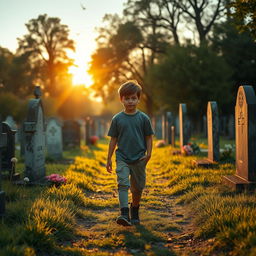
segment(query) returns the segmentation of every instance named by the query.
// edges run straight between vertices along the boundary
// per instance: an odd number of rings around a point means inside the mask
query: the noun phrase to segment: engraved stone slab
[[[56,118],[49,118],[47,122],[46,132],[46,136],[47,152],[49,156],[55,159],[59,159],[62,158],[63,145],[62,142],[62,125],[60,121]]]
[[[238,90],[235,111],[236,142],[236,178],[233,176],[227,176],[223,178],[224,182],[229,185],[236,188],[239,182],[243,181],[244,186],[250,188],[256,185],[256,159],[255,155],[256,149],[256,98],[255,93],[252,86],[240,86]]]
[[[207,107],[207,118],[208,138],[208,160],[215,162],[218,162],[219,160],[219,122],[218,111],[217,102],[209,101]]]
[[[42,101],[38,98],[36,99],[31,99],[29,102],[27,119],[24,123],[25,141],[25,174],[31,182],[38,181],[45,177],[45,136],[44,119]]]
[[[185,145],[187,145],[189,140],[189,133],[190,135],[189,128],[189,122],[187,114],[187,109],[186,104],[182,103],[180,104],[179,105],[179,119],[180,141],[180,148],[181,148]]]

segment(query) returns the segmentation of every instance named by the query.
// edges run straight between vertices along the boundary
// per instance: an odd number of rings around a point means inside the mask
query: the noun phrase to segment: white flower
[[[17,163],[18,159],[14,157],[12,158],[11,159],[12,164],[13,163]]]
[[[24,179],[24,183],[25,181],[26,183],[30,181],[28,177],[24,177],[23,181]]]

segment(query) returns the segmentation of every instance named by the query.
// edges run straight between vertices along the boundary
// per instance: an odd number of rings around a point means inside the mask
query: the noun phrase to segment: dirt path
[[[170,196],[158,192],[164,189],[160,186],[165,182],[160,173],[158,178],[158,171],[151,170],[150,176],[154,175],[154,179],[149,179],[149,183],[144,192],[140,211],[141,221],[141,225],[129,227],[123,227],[116,224],[115,219],[119,213],[115,179],[114,175],[111,180],[108,176],[102,176],[97,179],[97,192],[87,192],[88,204],[83,213],[84,218],[79,218],[77,222],[77,235],[71,244],[71,248],[78,248],[83,251],[85,255],[183,255],[187,255],[191,256],[202,255],[206,255],[207,248],[210,243],[203,241],[194,239],[194,232],[196,228],[193,223],[193,215],[186,206],[180,205],[176,203],[177,197]],[[110,182],[113,185],[109,186]]]

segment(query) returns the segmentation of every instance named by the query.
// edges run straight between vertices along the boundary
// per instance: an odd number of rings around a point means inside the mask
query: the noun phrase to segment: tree
[[[167,55],[160,59],[159,63],[153,65],[149,74],[148,79],[152,81],[154,85],[154,89],[153,92],[157,101],[166,109],[177,112],[179,102],[180,103],[187,103],[189,113],[196,122],[205,114],[207,102],[210,101],[217,101],[220,108],[227,102],[230,101],[230,85],[229,81],[231,72],[223,57],[219,56],[208,47],[204,46],[197,47],[192,45],[186,46],[173,46],[169,48]]]
[[[223,13],[225,9],[225,1],[223,0],[210,1],[206,0],[175,0],[175,4],[180,8],[185,15],[184,14],[185,20],[186,20],[193,23],[198,33],[200,44],[202,44],[206,42],[206,38],[215,22],[220,18]]]
[[[38,69],[37,77],[40,82],[44,84],[45,90],[49,92],[53,96],[58,94],[61,88],[57,88],[56,78],[58,75],[59,69],[59,65],[67,71],[69,66],[73,63],[71,59],[67,57],[66,50],[74,50],[74,44],[73,40],[69,39],[69,30],[67,26],[60,23],[60,19],[58,18],[49,17],[45,14],[43,15],[39,15],[37,19],[31,19],[26,25],[29,33],[18,39],[19,46],[18,53],[21,54],[28,54],[32,67]]]
[[[231,0],[231,5],[234,9],[233,13],[232,11],[232,16],[238,20],[239,24],[237,25],[240,31],[249,31],[254,39],[255,41],[256,37],[256,0],[233,0],[232,2]]]
[[[0,90],[6,90],[6,84],[9,78],[9,71],[11,66],[12,58],[13,60],[13,55],[8,49],[0,47],[0,88],[3,88]]]
[[[213,32],[211,40],[213,49],[219,55],[223,56],[223,57],[232,70],[231,83],[231,93],[234,100],[236,98],[237,90],[240,85],[248,84],[255,85],[256,81],[256,76],[255,72],[256,68],[256,45],[253,39],[247,31],[241,32],[237,31],[237,21],[233,18],[229,18],[228,20],[222,23],[215,26]],[[233,110],[233,106],[235,103],[233,100],[232,104],[228,105],[225,109],[229,112]]]

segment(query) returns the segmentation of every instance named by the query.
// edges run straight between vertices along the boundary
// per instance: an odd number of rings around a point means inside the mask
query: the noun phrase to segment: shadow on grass
[[[166,241],[165,239],[159,236],[158,236],[149,230],[143,225],[137,225],[136,227],[136,231],[134,232],[126,230],[121,232],[124,236],[125,237],[124,241],[127,249],[132,255],[141,256],[147,255],[166,256],[174,256],[176,255],[172,250],[165,247]]]

